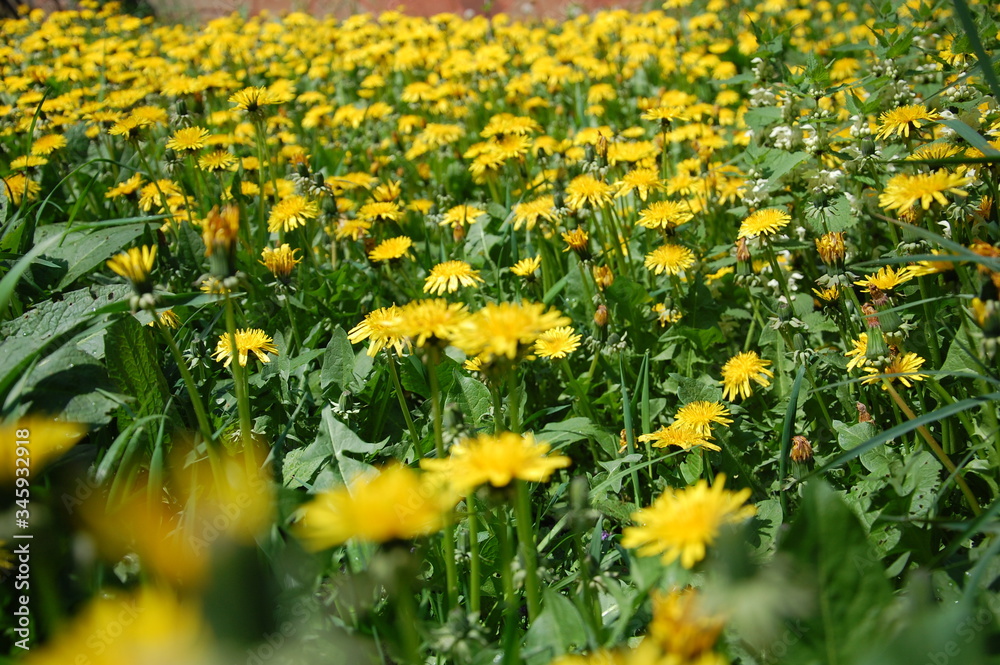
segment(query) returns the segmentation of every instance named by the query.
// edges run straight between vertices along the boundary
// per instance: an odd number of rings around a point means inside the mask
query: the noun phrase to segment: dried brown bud
[[[747,262],[751,260],[751,255],[748,247],[746,238],[739,238],[736,243],[736,257],[738,261]]]
[[[805,462],[813,458],[813,453],[812,446],[805,436],[797,435],[792,438],[792,448],[790,454],[791,459],[796,462]]]
[[[866,405],[860,402],[856,402],[856,408],[858,412],[858,417],[859,423],[874,423],[874,419],[868,411]]]
[[[862,312],[867,318],[867,324],[870,329],[879,329],[880,327],[879,317],[877,315],[877,311],[871,303],[864,303],[862,306]]]
[[[608,320],[608,311],[606,305],[601,304],[597,308],[594,315],[594,320],[595,324],[599,327],[603,327],[607,324]]]

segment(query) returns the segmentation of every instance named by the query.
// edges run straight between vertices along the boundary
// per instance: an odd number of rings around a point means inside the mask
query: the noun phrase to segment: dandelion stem
[[[225,296],[225,316],[230,345],[230,357],[239,417],[240,434],[245,450],[249,450],[253,443],[252,428],[252,421],[249,400],[246,368],[240,363],[239,352],[236,337],[236,328],[234,308],[228,290]]]
[[[481,582],[481,558],[478,534],[479,534],[479,527],[478,503],[474,491],[467,496],[466,501],[468,516],[468,525],[470,560],[469,581],[469,606],[472,613],[478,614],[480,610]]]
[[[399,404],[403,414],[418,457],[423,458],[425,454],[422,444],[422,441],[418,435],[408,407],[405,398],[396,366],[396,358],[395,354],[389,347],[385,347],[385,351],[388,361],[391,379],[396,393]]]
[[[435,449],[438,459],[444,459],[445,455],[443,440],[443,420],[440,387],[437,375],[437,369],[440,351],[438,348],[431,348],[428,357],[427,367],[431,392],[433,425]],[[443,538],[445,566],[447,587],[447,602],[446,613],[458,605],[458,577],[455,556],[455,528],[452,516],[447,515]]]
[[[508,399],[509,431],[520,434],[521,432],[520,409],[520,399],[519,382],[517,376],[517,367],[512,367],[507,376],[508,384]]]
[[[201,434],[205,438],[209,450],[212,450],[215,440],[195,381],[168,327],[157,320],[157,327],[160,331],[179,369],[194,410]],[[154,319],[157,317],[153,311]]]
[[[503,594],[503,641],[504,661],[505,665],[512,665],[520,662],[518,655],[519,647],[516,635],[519,622],[519,604],[516,600],[514,587],[512,566],[514,557],[509,528],[508,508],[504,505],[497,508],[499,517],[496,531],[499,542],[501,562],[501,575]]]
[[[516,483],[515,507],[516,513],[518,539],[525,565],[525,589],[528,607],[529,620],[533,621],[538,615],[541,609],[537,559],[537,546],[535,541],[530,498],[527,482],[519,479]]]

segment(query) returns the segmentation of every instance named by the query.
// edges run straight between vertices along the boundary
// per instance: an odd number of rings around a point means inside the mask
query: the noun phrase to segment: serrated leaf
[[[60,338],[91,319],[101,307],[125,298],[132,288],[126,285],[113,285],[78,290],[65,295],[60,299],[43,302],[16,319],[0,326],[0,334],[5,339],[0,345],[0,356],[4,361],[4,370],[0,377],[0,390],[5,390],[34,357]]]
[[[121,393],[133,397],[136,401],[133,410],[137,417],[165,413],[169,392],[166,380],[161,369],[161,360],[147,330],[130,314],[113,323],[105,335],[105,361],[109,375]]]
[[[354,378],[355,355],[353,347],[344,328],[337,326],[333,331],[332,337],[324,352],[321,373],[321,387],[324,391],[329,385],[334,384],[343,391],[351,384]]]
[[[282,463],[282,470],[283,482],[286,487],[293,488],[308,486],[322,467],[332,459],[333,454],[326,442],[318,439],[304,448],[292,450],[286,454]]]
[[[62,290],[87,273],[130,244],[141,235],[146,226],[145,221],[114,227],[74,231],[66,234],[65,238],[48,249],[43,255],[48,260],[62,266],[66,269],[55,288]],[[49,237],[60,235],[66,232],[70,225],[65,222],[38,227],[34,241],[39,242]]]
[[[676,373],[672,373],[668,376],[676,385],[677,397],[682,404],[687,404],[696,401],[707,401],[711,402],[722,401],[722,386],[706,375],[701,375],[697,378],[686,377]]]

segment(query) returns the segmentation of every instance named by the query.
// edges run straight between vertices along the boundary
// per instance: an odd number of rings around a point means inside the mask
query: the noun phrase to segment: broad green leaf
[[[365,442],[352,430],[345,424],[336,418],[331,407],[327,406],[322,410],[320,429],[317,436],[317,441],[324,441],[333,455],[339,459],[345,453],[356,453],[368,455],[378,452],[385,443],[371,443]]]
[[[588,643],[588,632],[583,618],[571,600],[552,590],[546,588],[543,592],[543,610],[532,623],[526,635],[522,654],[524,661],[530,665],[546,665],[559,655],[585,648]]]
[[[776,107],[770,106],[750,109],[744,114],[744,120],[748,127],[756,131],[761,130],[772,124],[781,120],[783,116],[783,109]]]
[[[285,455],[282,465],[283,482],[286,487],[293,488],[309,486],[324,464],[328,464],[333,455],[326,441],[318,439],[306,447],[292,450]]]
[[[485,417],[489,415],[491,408],[491,396],[489,390],[479,381],[471,377],[464,375],[461,371],[456,369],[455,374],[455,382],[452,393],[461,411],[473,424],[478,426]]]
[[[67,344],[39,362],[35,367],[21,397],[23,401],[31,403],[32,410],[58,414],[59,419],[96,425],[106,424],[111,421],[110,413],[117,409],[121,402],[113,397],[115,387],[111,382],[105,369],[95,358],[71,344]]]
[[[131,287],[124,285],[114,285],[74,291],[57,300],[50,300],[38,305],[18,318],[0,326],[0,334],[5,339],[0,345],[0,356],[4,361],[4,370],[0,375],[0,391],[5,391],[33,358],[47,347],[95,316],[99,309],[110,303],[120,301],[130,292]]]
[[[105,361],[109,375],[121,393],[135,398],[136,402],[132,409],[137,418],[165,413],[169,392],[166,380],[161,369],[162,361],[147,330],[132,315],[127,315],[114,323],[108,330],[105,337]]]
[[[859,423],[849,426],[842,422],[838,421],[834,421],[835,432],[838,432],[838,443],[843,450],[851,450],[862,444],[871,438],[875,433],[875,428],[869,423]]]
[[[853,663],[866,649],[866,645],[877,642],[884,637],[886,611],[893,600],[892,591],[884,575],[884,568],[876,557],[861,525],[841,497],[824,482],[814,481],[806,485],[803,499],[791,528],[783,537],[779,551],[796,564],[798,574],[812,583],[813,614],[806,619],[800,640],[789,647],[787,662]]]
[[[66,234],[63,239],[45,251],[43,255],[46,259],[64,267],[61,278],[55,288],[61,290],[106,261],[110,257],[130,244],[143,233],[146,222],[137,222],[122,226],[74,231],[67,232],[70,225],[65,223],[53,224],[39,227],[36,233],[36,242],[40,242],[50,237]]]
[[[321,387],[324,391],[329,385],[333,384],[345,391],[354,378],[355,352],[346,332],[339,326],[334,328],[332,337],[324,352],[321,373]]]
[[[772,186],[784,175],[809,158],[809,154],[805,152],[797,152],[791,153],[780,151],[773,151],[768,154],[763,166],[765,170],[769,170],[770,174],[768,180]]]

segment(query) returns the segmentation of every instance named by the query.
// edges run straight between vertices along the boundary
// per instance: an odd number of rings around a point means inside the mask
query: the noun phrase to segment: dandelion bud
[[[563,250],[567,252],[571,250],[575,252],[579,257],[583,261],[589,260],[591,256],[589,248],[589,234],[581,228],[578,228],[562,234],[562,238],[568,246]]]
[[[877,327],[868,332],[868,339],[866,351],[866,358],[873,363],[878,363],[884,361],[889,355],[889,348],[881,331]]]
[[[466,235],[466,230],[464,225],[460,224],[456,224],[453,228],[452,226],[453,238],[456,243],[459,243],[463,241]]]
[[[188,110],[186,101],[183,99],[178,99],[175,104],[175,114],[179,117],[184,117],[188,115]]]
[[[870,303],[866,303],[862,305],[862,312],[866,317],[866,322],[869,329],[876,329],[880,328],[880,323],[876,308]]]
[[[288,278],[294,268],[302,259],[296,256],[297,249],[293,249],[286,243],[275,249],[265,247],[262,251],[262,258],[261,263],[276,277],[284,281]]]
[[[893,311],[892,308],[887,307],[885,308],[880,308],[878,315],[880,326],[884,333],[889,334],[897,332],[902,324],[902,321],[897,311]]]
[[[156,246],[144,246],[130,249],[128,251],[117,254],[107,261],[108,268],[131,283],[137,296],[142,296],[151,293],[153,284],[150,275],[156,255]],[[132,309],[137,309],[139,305],[137,300]]]
[[[736,257],[739,262],[748,262],[752,259],[748,246],[746,237],[742,238],[739,238],[736,243]]]
[[[816,247],[822,261],[829,266],[839,265],[844,259],[846,252],[843,232],[826,233],[815,241]]]
[[[598,156],[603,160],[607,158],[608,150],[608,141],[607,137],[600,133],[596,146],[596,151]]]
[[[602,291],[612,286],[614,282],[614,275],[609,266],[595,266],[593,272],[595,282]]]
[[[792,460],[799,463],[806,462],[812,459],[813,455],[812,447],[809,441],[804,436],[798,435],[792,438],[792,448],[790,454]]]
[[[866,405],[860,402],[856,402],[856,408],[858,412],[858,417],[859,423],[874,423],[874,419],[868,411]]]
[[[863,157],[868,158],[874,156],[876,147],[874,142],[871,138],[866,138],[861,141],[860,151]]]
[[[605,305],[601,304],[597,308],[594,315],[594,323],[599,327],[603,327],[607,324],[608,320],[608,310]]]
[[[210,268],[211,274],[223,278],[232,275],[235,269],[235,260],[234,253],[236,237],[239,229],[239,209],[232,205],[228,205],[219,210],[218,205],[212,209],[203,223],[203,238],[206,249],[206,255],[210,261]]]

